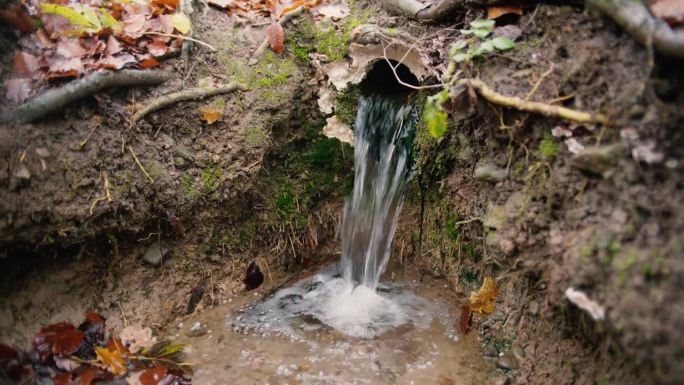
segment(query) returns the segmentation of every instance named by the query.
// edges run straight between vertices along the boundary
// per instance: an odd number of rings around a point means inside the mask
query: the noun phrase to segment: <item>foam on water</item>
[[[236,330],[261,334],[275,333],[284,335],[294,340],[304,340],[308,332],[317,332],[332,328],[348,336],[364,338],[372,338],[381,335],[389,330],[409,323],[420,330],[428,328],[434,316],[440,314],[439,306],[413,294],[410,285],[402,284],[381,284],[376,291],[362,285],[353,286],[337,272],[337,265],[319,273],[310,280],[306,280],[279,291],[268,298],[245,309],[237,316],[231,317],[230,321]]]

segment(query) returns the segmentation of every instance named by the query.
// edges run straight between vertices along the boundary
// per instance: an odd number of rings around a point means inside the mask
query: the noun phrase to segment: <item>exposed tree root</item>
[[[396,14],[401,14],[426,22],[439,22],[447,20],[455,14],[464,9],[465,0],[441,0],[435,4],[428,5],[428,6],[416,0],[383,0],[383,6],[389,11]]]
[[[290,20],[295,17],[303,13],[306,8],[303,6],[301,6],[289,12],[284,14],[277,22],[282,26]],[[254,57],[257,58],[264,54],[264,53],[269,46],[269,40],[267,35],[266,37],[259,46],[254,53]]]
[[[575,110],[560,106],[539,102],[530,101],[516,97],[506,96],[493,90],[485,83],[478,79],[460,79],[455,82],[456,85],[463,85],[471,87],[484,98],[492,103],[506,107],[528,112],[536,113],[550,117],[554,117],[581,123],[602,124],[606,125],[609,123],[608,119],[605,115]]]
[[[59,88],[49,90],[19,106],[0,120],[5,121],[14,121],[25,123],[36,121],[56,111],[73,102],[94,94],[108,88],[126,86],[158,85],[168,80],[171,76],[171,72],[155,70],[121,70],[119,71],[100,71],[71,82]]]
[[[150,183],[154,183],[154,179],[150,176],[132,149],[129,144],[128,149],[132,156],[135,162],[143,174],[148,180]]]
[[[146,115],[157,110],[178,102],[199,99],[232,92],[238,90],[243,90],[247,89],[243,85],[235,83],[231,83],[221,86],[201,87],[189,89],[161,96],[153,100],[139,110],[131,117],[130,122],[131,125],[142,119]]]
[[[684,30],[674,30],[668,26],[665,22],[652,16],[646,7],[643,2],[630,0],[586,0],[586,4],[596,7],[604,14],[612,19],[629,33],[640,43],[648,46],[652,44],[656,50],[664,54],[682,58],[684,58]]]

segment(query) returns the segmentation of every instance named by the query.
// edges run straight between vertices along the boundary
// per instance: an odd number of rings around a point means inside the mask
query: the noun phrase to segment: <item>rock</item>
[[[48,158],[50,155],[49,151],[45,148],[43,147],[39,147],[35,149],[36,154],[40,157],[43,158]]]
[[[482,352],[483,356],[489,358],[494,358],[498,357],[498,353],[495,347],[491,345],[485,345]]]
[[[499,358],[496,363],[497,368],[505,370],[514,370],[520,367],[518,361],[512,353],[508,351]]]
[[[23,163],[19,163],[16,167],[13,174],[16,178],[23,180],[28,180],[31,178],[31,174],[29,170],[25,164]]]
[[[498,244],[499,248],[505,255],[510,256],[515,250],[515,243],[509,239],[503,238],[504,239],[500,239]]]
[[[505,179],[506,173],[504,169],[500,168],[495,165],[491,163],[486,163],[477,167],[474,172],[474,179],[480,181],[491,183],[497,183]]]
[[[511,351],[513,355],[518,361],[522,361],[525,359],[526,355],[524,351],[521,346],[517,345],[514,345],[511,350]]]
[[[143,257],[144,261],[156,267],[160,266],[162,262],[163,258],[170,250],[166,247],[157,243],[152,243],[147,249]]]
[[[537,315],[539,311],[539,304],[535,301],[530,301],[528,304],[528,312],[532,315]]]
[[[196,321],[192,326],[187,334],[190,337],[199,337],[204,335],[207,334],[208,330],[205,324],[200,323],[202,322]]]
[[[626,150],[625,144],[620,143],[610,145],[586,148],[572,157],[570,164],[578,169],[598,175],[602,175],[614,167],[618,161],[624,154]]]

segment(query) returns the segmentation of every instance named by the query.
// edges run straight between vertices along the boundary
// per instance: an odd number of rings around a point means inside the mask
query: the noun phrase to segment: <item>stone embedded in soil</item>
[[[497,360],[496,365],[499,368],[505,370],[513,370],[518,369],[519,365],[518,361],[512,353],[511,351],[508,351]]]
[[[13,174],[16,178],[23,180],[27,180],[31,178],[31,174],[29,170],[25,164],[23,163],[19,163],[16,167]]]
[[[571,165],[581,170],[589,172],[598,175],[602,175],[614,167],[622,156],[625,154],[626,146],[620,142],[615,144],[587,148],[573,156],[571,160]]]
[[[485,182],[492,183],[497,183],[505,179],[506,175],[506,171],[491,163],[486,163],[477,167],[474,172],[474,179]]]
[[[491,358],[496,358],[498,355],[498,353],[495,347],[491,345],[487,345],[483,347],[483,351],[482,352],[484,357]]]
[[[152,243],[147,249],[143,257],[144,261],[156,267],[160,266],[162,262],[164,256],[166,256],[170,250],[166,247],[157,243]]]

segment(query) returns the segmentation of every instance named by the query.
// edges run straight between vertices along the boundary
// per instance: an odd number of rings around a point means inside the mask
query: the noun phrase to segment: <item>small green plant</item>
[[[433,138],[440,138],[447,132],[447,114],[444,109],[443,104],[450,99],[449,91],[445,89],[438,93],[427,98],[423,114],[423,119],[428,129],[428,131]]]
[[[560,154],[560,149],[558,145],[551,136],[547,134],[540,142],[536,152],[537,157],[543,160],[552,160]]]
[[[456,224],[458,221],[458,215],[454,213],[447,218],[445,226],[445,230],[447,237],[453,241],[457,241],[458,237],[458,227]]]
[[[216,190],[219,186],[220,178],[223,174],[223,170],[217,167],[211,166],[202,170],[201,177],[204,191],[208,192],[212,192]]]
[[[479,19],[470,22],[470,29],[466,29],[459,31],[464,35],[474,37],[467,39],[461,39],[452,44],[449,51],[449,57],[456,63],[468,62],[477,57],[497,51],[506,51],[514,48],[515,44],[511,39],[504,36],[500,36],[488,39],[494,28],[495,20],[487,20]]]

